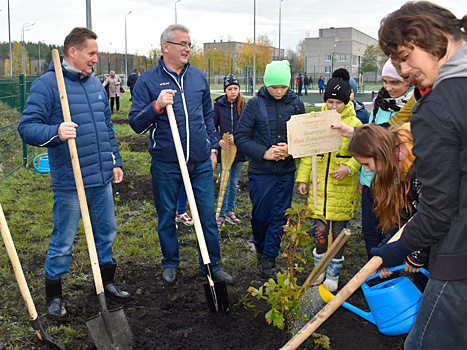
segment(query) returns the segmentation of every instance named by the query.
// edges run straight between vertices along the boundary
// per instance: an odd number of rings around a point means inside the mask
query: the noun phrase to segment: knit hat
[[[354,94],[357,94],[358,90],[358,88],[356,82],[354,78],[350,77],[349,82],[349,83],[351,86],[354,92]]]
[[[232,85],[236,85],[240,87],[240,85],[238,79],[235,75],[231,74],[227,74],[224,78],[224,93],[226,90],[226,88]]]
[[[330,98],[339,100],[347,104],[350,100],[351,88],[350,84],[346,81],[339,77],[340,78],[331,78],[328,82],[325,90],[324,97],[325,102]]]
[[[391,61],[391,58],[389,58],[383,67],[382,72],[382,76],[384,77],[388,77],[399,80],[399,81],[404,82],[403,78],[398,74],[396,70]]]
[[[290,65],[289,61],[285,60],[280,61],[273,61],[266,65],[265,73],[263,80],[266,86],[274,86],[276,85],[289,86],[291,78]]]

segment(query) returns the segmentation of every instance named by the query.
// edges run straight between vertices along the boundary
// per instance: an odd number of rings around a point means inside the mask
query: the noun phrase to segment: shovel
[[[229,134],[223,134],[223,140],[227,145],[227,149],[221,149],[221,159],[222,167],[221,182],[220,186],[218,202],[216,212],[216,221],[218,220],[220,215],[227,185],[229,179],[231,167],[236,156],[237,148],[235,144],[229,144]]]
[[[225,318],[230,307],[227,289],[227,287],[224,281],[214,282],[213,277],[213,272],[201,224],[189,175],[185,159],[178,129],[172,105],[166,105],[167,112],[178,160],[189,204],[191,211],[200,251],[206,274],[207,282],[204,287],[208,304],[211,311],[215,314],[220,314]]]
[[[83,223],[91,264],[100,310],[99,314],[86,322],[88,328],[98,350],[116,350],[131,349],[132,335],[129,325],[122,308],[117,309],[112,311],[108,311],[106,303],[104,291],[90,218],[87,203],[79,162],[75,139],[69,139],[68,142],[75,180],[76,184]],[[71,118],[69,108],[65,86],[58,50],[54,49],[52,53],[60,96],[63,114],[65,122],[71,122]]]
[[[1,204],[0,206],[0,218],[1,234],[7,250],[22,296],[26,304],[29,315],[31,319],[30,323],[35,331],[37,336],[40,341],[52,349],[65,349],[65,345],[55,340],[45,332],[40,321],[31,296],[15,247],[3,211]]]
[[[349,298],[356,289],[360,287],[365,280],[373,273],[374,273],[383,262],[382,258],[378,256],[374,256],[341,290],[331,301],[322,309],[291,339],[280,349],[287,350],[295,349],[299,346],[325,321]],[[388,243],[393,242],[399,239],[403,231],[404,227],[402,227],[389,241]]]

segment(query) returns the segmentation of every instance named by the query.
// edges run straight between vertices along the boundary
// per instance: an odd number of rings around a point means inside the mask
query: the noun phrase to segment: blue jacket
[[[70,72],[62,67],[72,121],[78,125],[76,143],[84,186],[86,188],[98,187],[108,184],[113,178],[113,167],[122,167],[122,159],[120,155],[111,120],[111,113],[104,88],[98,79],[92,75],[81,77],[80,73]],[[20,120],[18,130],[23,140],[30,145],[48,147],[49,164],[51,169],[52,189],[57,190],[72,190],[76,189],[68,143],[58,140],[58,127],[64,121],[54,67],[52,61],[47,73],[38,79],[31,85],[29,97]]]
[[[361,102],[354,100],[353,102],[356,113],[357,118],[364,124],[369,123],[369,119],[370,117],[368,112],[365,107],[365,105]]]
[[[166,109],[160,112],[155,109],[155,103],[161,91],[167,89],[177,90],[174,99],[173,108],[185,156],[187,162],[200,162],[209,159],[213,148],[218,148],[218,143],[214,134],[213,109],[210,94],[210,87],[202,71],[197,67],[186,64],[179,76],[170,72],[166,67],[161,56],[158,65],[142,74],[133,90],[133,101],[129,116],[130,124],[134,131],[141,134],[149,130],[149,152],[154,159],[164,162],[178,162],[176,152]]]
[[[240,121],[234,134],[236,144],[238,149],[246,155],[250,159],[248,173],[251,175],[284,175],[296,171],[295,161],[291,155],[284,160],[276,161],[263,159],[264,153],[273,145],[283,142],[287,143],[287,128],[286,123],[292,115],[305,113],[305,108],[303,102],[299,101],[299,110],[297,111],[294,104],[294,100],[297,96],[290,88],[285,95],[279,101],[270,95],[266,87],[262,86],[257,94],[263,98],[268,112],[269,126],[272,140],[270,140],[266,123],[260,112],[256,97],[250,99],[243,112]]]
[[[224,134],[228,133],[233,135],[235,130],[237,127],[240,117],[237,110],[237,103],[238,99],[233,102],[228,101],[225,95],[217,97],[214,101],[214,124],[216,129],[215,134],[218,141],[221,140]],[[234,161],[235,162],[243,162],[247,160],[243,153],[238,150]],[[219,155],[218,159],[220,159],[220,151]]]

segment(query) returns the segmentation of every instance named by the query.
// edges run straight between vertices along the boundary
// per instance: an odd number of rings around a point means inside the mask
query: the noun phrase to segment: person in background
[[[252,204],[251,224],[253,233],[253,242],[255,246],[257,255],[257,266],[260,272],[268,278],[277,278],[276,259],[279,254],[283,227],[287,221],[284,211],[291,206],[296,166],[295,161],[288,151],[286,123],[292,115],[305,113],[305,107],[293,91],[288,88],[291,79],[290,64],[287,60],[270,62],[266,67],[264,78],[264,86],[259,89],[257,96],[249,100],[243,112],[234,135],[238,150],[250,159],[248,169],[250,197]]]
[[[323,94],[324,92],[325,84],[324,86],[324,81],[322,76],[320,76],[318,82],[319,94]]]
[[[103,86],[105,86],[105,90],[107,95],[108,100],[110,101],[110,98],[109,93],[110,95],[109,89],[109,85],[107,84],[105,85]],[[104,77],[104,82],[108,79],[109,75],[106,74]]]
[[[116,112],[119,113],[119,112],[120,105],[119,98],[121,94],[120,87],[121,89],[121,80],[119,76],[115,74],[114,70],[110,71],[110,75],[103,83],[104,87],[109,86],[109,90],[110,104],[111,111],[113,114],[114,108],[114,101],[116,101]]]
[[[235,145],[234,133],[239,121],[242,112],[245,105],[244,99],[240,91],[239,79],[234,74],[227,74],[224,78],[224,89],[225,95],[217,97],[214,101],[214,125],[216,129],[216,135],[221,148],[226,149],[227,145],[223,140],[223,134],[229,134],[229,144]],[[238,150],[234,160],[229,174],[229,178],[218,222],[218,230],[224,226],[226,219],[230,224],[237,225],[240,221],[233,212],[235,205],[236,196],[241,169],[246,159],[242,152]],[[220,174],[222,171],[222,164],[220,168]],[[220,158],[220,153],[218,159]]]
[[[127,86],[129,86],[130,90],[131,98],[130,96],[130,101],[132,101],[133,91],[134,86],[136,83],[139,77],[138,71],[137,68],[135,68],[128,78],[127,81]]]
[[[317,155],[318,203],[317,208],[313,209],[315,225],[314,235],[316,247],[313,251],[315,267],[328,249],[329,234],[335,240],[343,229],[347,227],[350,219],[354,217],[354,213],[357,195],[358,179],[357,174],[361,166],[350,154],[346,149],[350,141],[347,137],[342,137],[342,144],[337,151]],[[347,125],[354,127],[361,125],[360,121],[356,116],[350,97],[352,89],[348,81],[349,75],[347,71],[342,69],[334,72],[325,90],[324,99],[326,103],[322,108],[323,111],[334,110],[341,115],[342,121]],[[332,260],[325,271],[318,277],[316,284],[323,282],[329,291],[336,291],[338,287],[339,276],[344,262],[343,246]],[[296,180],[299,193],[303,195],[307,194],[307,184],[311,184],[312,176],[312,156],[301,158]],[[313,192],[309,191],[308,203],[313,203]],[[321,221],[324,216],[325,221]]]
[[[354,78],[350,77],[349,80],[350,85],[352,89],[352,92],[350,98],[354,105],[354,110],[355,108],[357,118],[364,124],[369,123],[369,119],[370,119],[369,113],[366,109],[364,104],[361,102],[356,100],[355,97],[358,91],[358,88],[356,82]]]
[[[467,211],[465,203],[467,196],[467,185],[465,180],[467,171],[467,125],[465,118],[467,107],[467,14],[460,20],[451,11],[429,2],[421,1],[407,3],[383,19],[379,31],[379,41],[382,51],[400,64],[402,74],[414,75],[423,86],[434,88],[421,98],[413,109],[410,120],[413,137],[413,153],[417,158],[417,176],[422,184],[420,200],[416,213],[406,225],[400,239],[373,250],[373,254],[383,257],[383,267],[392,266],[409,252],[430,247],[430,276],[420,304],[415,323],[405,341],[405,350],[420,349],[465,349],[467,345],[467,319],[462,311],[467,303]]]
[[[303,77],[302,73],[299,73],[296,79],[296,81],[298,89],[298,95],[300,96],[302,95],[303,81]]]
[[[80,161],[81,171],[104,288],[106,294],[122,301],[130,299],[130,294],[117,288],[114,283],[117,262],[112,256],[112,246],[117,233],[112,186],[111,182],[119,183],[123,180],[122,161],[111,120],[111,114],[104,88],[100,82],[93,74],[98,52],[97,35],[87,28],[74,28],[65,39],[61,67],[67,90],[70,112],[73,122],[64,122],[60,96],[53,61],[50,66],[47,73],[34,81],[19,123],[18,130],[23,140],[30,145],[47,147],[51,171],[52,189],[54,193],[53,220],[54,225],[45,262],[45,283],[47,312],[50,317],[62,321],[67,319],[68,315],[63,303],[61,278],[68,273],[72,257],[72,249],[81,214],[68,143],[68,139],[75,139]]]
[[[168,104],[172,105],[177,124],[204,235],[213,271],[213,278],[217,281],[224,281],[228,284],[234,284],[235,280],[218,266],[221,258],[217,225],[215,215],[213,170],[217,163],[218,143],[214,133],[213,112],[209,84],[200,68],[190,65],[188,60],[191,50],[191,40],[188,28],[182,25],[171,25],[165,29],[161,35],[161,46],[163,54],[159,59],[158,65],[142,74],[134,88],[133,101],[129,115],[130,125],[135,132],[142,133],[149,131],[149,151],[152,157],[151,169],[153,192],[158,218],[158,233],[163,255],[162,264],[164,268],[162,278],[166,283],[175,283],[177,270],[180,263],[178,238],[175,222],[177,201],[183,181],[166,108]],[[207,273],[200,253],[199,262],[201,274]]]
[[[305,76],[304,81],[305,95],[309,94],[307,93],[310,83],[310,78],[307,76]]]

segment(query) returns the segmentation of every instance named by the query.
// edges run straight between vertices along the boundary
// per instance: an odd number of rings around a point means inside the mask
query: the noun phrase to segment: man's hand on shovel
[[[161,91],[157,99],[154,104],[154,106],[156,110],[161,112],[168,104],[173,104],[173,98],[178,90],[167,89]]]

